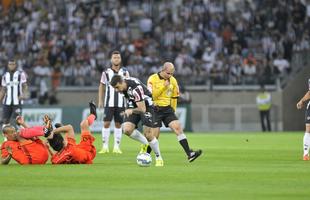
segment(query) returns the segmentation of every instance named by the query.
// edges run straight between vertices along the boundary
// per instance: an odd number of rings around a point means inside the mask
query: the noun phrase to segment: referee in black
[[[0,101],[2,101],[2,127],[3,127],[10,124],[11,119],[15,119],[17,116],[21,114],[21,111],[24,98],[25,100],[28,96],[28,90],[26,74],[22,71],[17,69],[16,61],[14,60],[9,60],[8,63],[7,67],[3,75],[2,75],[0,95]]]

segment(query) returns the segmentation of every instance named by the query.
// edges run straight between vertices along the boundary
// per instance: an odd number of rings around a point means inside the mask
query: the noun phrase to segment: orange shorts
[[[79,144],[76,146],[79,148],[85,150],[84,153],[88,154],[92,161],[95,158],[96,154],[96,149],[93,143],[95,140],[95,139],[91,134],[89,131],[85,131],[81,133],[81,140]],[[80,153],[82,153],[81,151]]]

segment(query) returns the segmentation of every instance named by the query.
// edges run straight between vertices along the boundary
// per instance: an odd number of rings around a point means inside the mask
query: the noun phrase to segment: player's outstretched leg
[[[96,106],[94,102],[95,101],[91,101],[90,103],[89,101],[90,114],[93,114],[95,116],[95,120],[97,117]]]
[[[188,161],[191,162],[192,162],[202,154],[202,150],[193,151],[189,146],[188,141],[185,134],[184,133],[180,123],[178,120],[175,120],[169,123],[169,127],[176,133],[177,137],[178,140],[180,144],[184,150],[188,157]]]

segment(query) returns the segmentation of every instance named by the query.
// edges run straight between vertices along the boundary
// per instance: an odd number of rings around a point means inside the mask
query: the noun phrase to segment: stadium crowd
[[[15,57],[19,67],[28,73],[30,84],[40,88],[40,95],[44,96],[48,91],[54,91],[60,86],[97,86],[102,70],[109,65],[109,53],[113,50],[121,50],[123,62],[132,75],[144,80],[152,73],[157,72],[165,61],[169,60],[175,63],[176,69],[176,76],[181,84],[206,84],[208,80],[215,84],[256,84],[260,83],[273,84],[276,77],[285,77],[292,70],[290,65],[294,51],[309,50],[310,0],[267,0],[238,0],[234,1],[216,0],[150,0],[146,1],[138,0],[109,0],[105,1],[83,0],[63,0],[47,1],[21,0],[17,1],[3,0],[0,9],[0,66],[6,66],[8,58]]]

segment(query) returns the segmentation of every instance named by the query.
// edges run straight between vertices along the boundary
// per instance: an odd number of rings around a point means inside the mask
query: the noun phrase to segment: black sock
[[[187,139],[186,138],[179,141],[179,142],[188,156],[190,156],[191,151],[189,147]]]
[[[152,151],[152,149],[149,144],[147,148],[147,152],[149,155]]]

